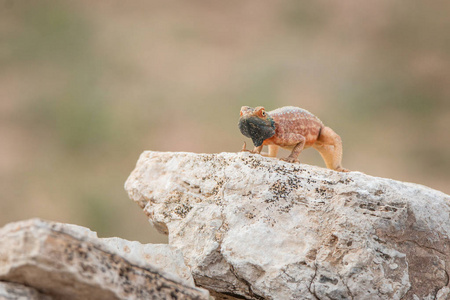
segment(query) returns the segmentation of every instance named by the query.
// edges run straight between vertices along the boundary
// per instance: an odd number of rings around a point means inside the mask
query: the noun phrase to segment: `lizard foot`
[[[252,151],[247,149],[246,148],[246,143],[244,140],[244,143],[242,147],[241,152],[248,152],[252,153]]]
[[[299,160],[295,158],[289,156],[286,158],[281,158],[282,161],[285,161],[291,163],[299,163]]]
[[[248,152],[254,154],[260,154],[262,155],[260,151],[261,151],[261,148],[259,147],[257,147],[253,150],[250,150],[246,149],[246,143],[245,141],[241,150],[241,152]],[[259,150],[257,149],[259,148]]]
[[[342,167],[339,167],[335,169],[336,171],[343,172],[350,172],[350,170]]]

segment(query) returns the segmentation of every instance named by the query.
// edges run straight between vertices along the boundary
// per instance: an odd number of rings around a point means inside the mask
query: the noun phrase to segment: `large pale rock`
[[[0,280],[24,285],[35,288],[52,299],[210,299],[207,291],[195,287],[189,269],[185,266],[181,252],[168,245],[145,245],[116,238],[99,239],[95,233],[84,227],[74,225],[42,221],[37,219],[8,224],[0,229]]]
[[[450,196],[423,186],[370,176],[358,172],[342,173],[303,164],[292,164],[247,153],[200,154],[144,152],[125,185],[131,199],[139,204],[157,229],[169,234],[169,243],[181,250],[197,284],[217,292],[249,299],[436,299],[450,299],[449,286],[450,248]]]

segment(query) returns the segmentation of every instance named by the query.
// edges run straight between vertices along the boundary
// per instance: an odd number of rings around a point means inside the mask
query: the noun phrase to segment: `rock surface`
[[[169,243],[181,250],[197,284],[210,290],[227,295],[249,299],[449,299],[450,237],[450,196],[420,185],[373,177],[358,172],[342,173],[303,164],[292,164],[248,153],[195,154],[191,153],[164,153],[147,151],[143,153],[125,185],[131,199],[139,204],[152,222],[161,232],[169,233]]]
[[[0,299],[3,300],[53,300],[50,296],[43,295],[36,290],[32,288],[24,286],[24,285],[6,282],[0,282]]]
[[[168,245],[145,245],[116,238],[99,239],[95,232],[80,226],[43,221],[38,219],[8,224],[0,229],[0,281],[19,284],[34,288],[42,294],[33,295],[33,289],[24,291],[31,293],[29,299],[50,299],[210,299],[207,291],[195,287],[189,269],[185,266],[181,253]],[[7,285],[8,294],[21,293],[20,286]]]

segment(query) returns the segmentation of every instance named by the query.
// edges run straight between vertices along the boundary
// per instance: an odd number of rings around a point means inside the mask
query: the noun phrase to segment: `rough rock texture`
[[[0,281],[22,284],[33,288],[52,299],[209,299],[208,291],[194,287],[190,272],[184,264],[181,253],[168,245],[144,245],[115,238],[99,239],[95,233],[84,227],[73,225],[49,222],[35,219],[27,221],[11,223],[0,229]],[[39,294],[29,299],[41,299]]]
[[[169,234],[169,243],[181,250],[197,284],[217,292],[249,299],[436,299],[450,299],[449,286],[450,250],[450,196],[423,186],[370,176],[358,172],[342,173],[303,164],[292,164],[247,153],[203,154],[144,152],[125,185],[131,199],[140,205],[156,228]]]
[[[53,299],[49,296],[44,295],[40,293],[36,290],[32,288],[24,286],[24,285],[6,282],[0,282],[0,299],[3,300],[49,300]]]

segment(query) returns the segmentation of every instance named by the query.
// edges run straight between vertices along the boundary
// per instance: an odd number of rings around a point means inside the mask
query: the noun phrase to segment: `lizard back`
[[[283,144],[283,140],[288,143],[289,138],[288,137],[290,133],[300,134],[306,138],[306,144],[308,146],[315,142],[320,133],[321,129],[324,125],[321,120],[307,110],[301,108],[291,106],[281,107],[267,113],[274,119],[276,129],[275,138],[277,141]]]

